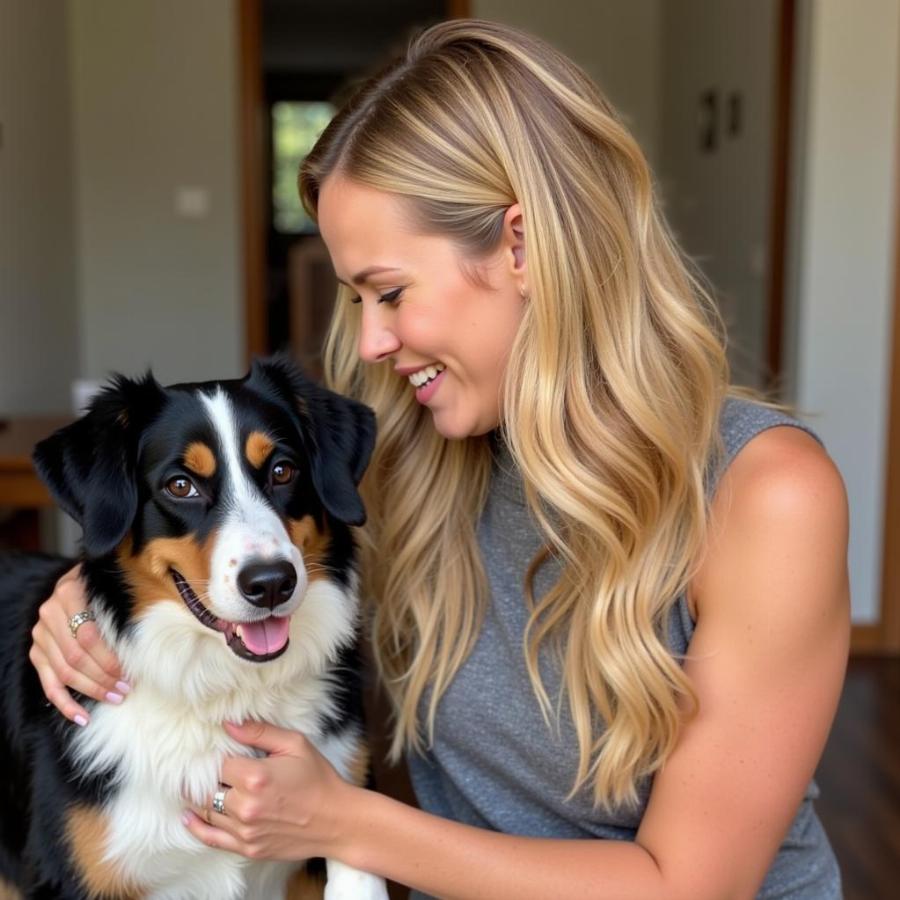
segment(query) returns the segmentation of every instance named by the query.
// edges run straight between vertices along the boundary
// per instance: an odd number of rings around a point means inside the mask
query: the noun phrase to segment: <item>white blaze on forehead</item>
[[[218,439],[220,456],[224,515],[212,555],[208,595],[215,614],[230,621],[244,621],[258,617],[237,589],[236,577],[242,566],[251,560],[288,560],[293,563],[297,574],[297,588],[290,606],[295,608],[306,589],[307,577],[301,554],[292,542],[283,523],[247,471],[239,425],[230,398],[219,388],[212,396],[200,394]],[[288,614],[294,609],[276,610],[276,614]]]
[[[231,401],[222,390],[218,389],[213,396],[201,394],[201,399],[205,406],[219,441],[221,456],[225,464],[224,488],[229,508],[236,511],[241,515],[248,515],[255,505],[265,505],[257,487],[249,478],[241,462],[241,442],[239,428]]]

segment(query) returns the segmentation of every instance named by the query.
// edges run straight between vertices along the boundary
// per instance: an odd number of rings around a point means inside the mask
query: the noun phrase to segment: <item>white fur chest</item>
[[[251,755],[252,750],[228,737],[221,722],[253,718],[306,734],[342,774],[346,776],[359,735],[349,733],[337,738],[321,738],[323,718],[332,712],[334,687],[323,672],[337,645],[353,632],[353,604],[331,585],[332,591],[310,591],[312,602],[331,600],[331,628],[322,635],[322,615],[318,617],[319,635],[304,627],[304,616],[295,616],[289,650],[273,663],[255,666],[230,656],[219,635],[188,620],[176,604],[161,602],[139,624],[131,639],[117,642],[117,652],[135,688],[122,705],[99,704],[94,708],[90,724],[75,735],[70,751],[77,772],[92,776],[115,771],[116,779],[104,811],[110,827],[106,856],[128,877],[152,890],[152,897],[173,900],[233,900],[283,896],[283,885],[296,864],[256,862],[200,844],[181,822],[188,800],[203,807],[217,788],[223,759],[228,755]],[[103,632],[112,637],[110,623],[98,615]]]
[[[248,896],[248,880],[256,883],[266,869],[283,884],[293,866],[268,863],[253,863],[235,855],[205,847],[190,834],[181,820],[188,799],[203,806],[218,786],[222,761],[226,755],[250,755],[247,748],[231,740],[220,726],[199,721],[184,710],[176,712],[138,687],[121,707],[103,706],[95,709],[90,726],[78,734],[73,748],[80,772],[97,774],[114,766],[119,778],[105,810],[109,825],[109,840],[106,854],[129,878],[154,889],[153,896],[170,900],[229,900]],[[318,716],[294,715],[285,725],[313,736],[319,732]],[[281,897],[282,888],[272,884],[272,891],[258,896]]]

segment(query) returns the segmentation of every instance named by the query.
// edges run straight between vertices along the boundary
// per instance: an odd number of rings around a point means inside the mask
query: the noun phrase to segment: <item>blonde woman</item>
[[[798,422],[732,389],[711,303],[680,255],[657,209],[647,165],[634,140],[592,82],[573,63],[539,39],[497,23],[461,19],[432,27],[412,40],[405,55],[358,90],[325,132],[299,174],[302,198],[320,227],[342,286],[326,352],[328,382],[376,409],[380,438],[363,486],[370,519],[361,536],[374,657],[394,710],[392,758],[406,754],[421,810],[343,782],[302,737],[263,723],[234,728],[234,736],[270,754],[239,766],[223,815],[187,816],[187,827],[205,843],[253,857],[329,856],[411,886],[416,896],[467,898],[839,898],[838,867],[812,806],[812,780],[839,698],[848,647],[847,508],[841,477],[815,437]],[[33,657],[48,696],[70,718],[87,715],[65,691],[64,682],[100,700],[116,687],[117,665],[87,627],[78,631],[88,651],[74,676],[61,661],[74,650],[64,620],[84,604],[75,577],[60,584],[36,630]]]

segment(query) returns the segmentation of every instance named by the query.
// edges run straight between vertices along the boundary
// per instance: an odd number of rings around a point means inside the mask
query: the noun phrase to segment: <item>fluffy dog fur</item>
[[[37,445],[34,462],[57,500],[83,527],[83,578],[102,635],[117,654],[134,689],[121,706],[88,702],[92,722],[84,729],[67,722],[46,704],[28,654],[38,607],[73,561],[56,557],[10,555],[0,559],[0,667],[4,688],[0,769],[3,773],[0,845],[0,874],[29,898],[174,898],[188,900],[283,897],[301,865],[253,861],[201,845],[180,822],[186,798],[202,806],[217,787],[223,757],[251,752],[225,735],[222,721],[262,720],[305,733],[344,777],[360,782],[368,761],[362,736],[356,634],[358,608],[351,527],[365,519],[357,487],[375,440],[371,410],[314,385],[283,359],[259,363],[241,380],[162,387],[149,375],[137,382],[118,376],[95,400],[86,416]],[[327,898],[386,898],[380,879],[328,861]]]

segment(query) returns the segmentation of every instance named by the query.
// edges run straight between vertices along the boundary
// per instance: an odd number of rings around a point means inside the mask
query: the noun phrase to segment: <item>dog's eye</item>
[[[199,493],[191,481],[183,476],[176,476],[168,481],[166,485],[166,491],[174,497],[181,499],[198,497]]]
[[[272,467],[271,474],[272,482],[277,485],[284,485],[290,483],[294,478],[296,474],[296,468],[288,462],[282,461],[277,463]]]

